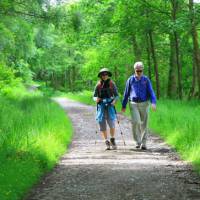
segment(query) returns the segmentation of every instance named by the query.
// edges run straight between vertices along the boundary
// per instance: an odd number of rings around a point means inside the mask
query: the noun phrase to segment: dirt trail
[[[32,190],[26,200],[170,200],[200,200],[200,179],[193,171],[190,165],[180,160],[176,153],[171,149],[157,136],[150,135],[148,139],[148,151],[135,150],[131,132],[131,125],[129,119],[120,115],[121,128],[122,127],[127,145],[124,147],[119,131],[118,125],[116,125],[117,129],[117,138],[118,150],[112,151],[104,151],[105,147],[100,135],[95,134],[96,125],[94,120],[95,114],[95,108],[71,101],[64,98],[57,98],[56,101],[66,110],[72,121],[75,133],[73,140],[68,153],[63,156],[58,164],[53,171],[46,176],[37,187]],[[97,144],[95,146],[95,140],[97,140]]]

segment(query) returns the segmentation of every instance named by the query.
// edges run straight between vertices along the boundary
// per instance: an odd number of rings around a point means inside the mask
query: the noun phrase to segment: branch
[[[166,11],[161,10],[160,8],[156,7],[151,4],[146,0],[143,0],[142,3],[145,3],[148,8],[151,8],[155,10],[156,12],[167,15],[169,17],[171,17],[171,13]]]
[[[47,19],[47,16],[43,15],[40,15],[35,13],[31,13],[19,11],[14,10],[10,11],[11,10],[0,10],[0,14],[2,15],[17,16],[15,15],[27,16],[35,18],[46,19]]]

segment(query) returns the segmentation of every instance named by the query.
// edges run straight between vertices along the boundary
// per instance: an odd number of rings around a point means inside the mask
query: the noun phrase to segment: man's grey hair
[[[139,61],[140,62],[135,62],[134,67],[135,70],[137,68],[144,69],[144,67],[143,62]]]

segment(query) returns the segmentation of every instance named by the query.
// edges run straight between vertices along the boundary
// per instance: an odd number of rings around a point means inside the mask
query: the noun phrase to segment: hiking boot
[[[110,150],[110,143],[107,139],[105,142],[106,146],[106,150]]]
[[[111,138],[110,141],[113,151],[114,150],[118,149],[117,148],[115,140],[115,138]]]
[[[141,144],[137,143],[135,147],[135,148],[139,149],[141,146]]]
[[[147,149],[146,145],[142,144],[141,143],[140,149],[144,150],[148,150]]]

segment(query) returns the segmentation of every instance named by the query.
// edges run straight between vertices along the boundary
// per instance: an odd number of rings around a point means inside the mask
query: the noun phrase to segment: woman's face
[[[108,79],[108,73],[107,72],[103,72],[101,75],[102,80],[104,80],[104,81]]]

